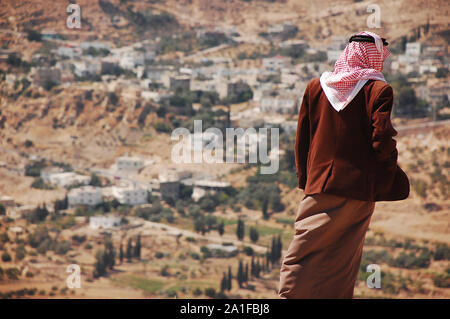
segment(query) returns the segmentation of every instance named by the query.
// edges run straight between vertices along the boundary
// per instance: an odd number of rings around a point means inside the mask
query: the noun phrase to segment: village
[[[50,27],[3,30],[2,36],[17,36],[30,50],[11,49],[6,41],[0,49],[0,175],[3,182],[0,189],[0,297],[83,298],[275,298],[279,275],[280,260],[292,237],[298,200],[304,194],[297,188],[293,148],[299,108],[308,82],[331,69],[348,42],[348,33],[328,32],[325,41],[309,41],[294,19],[287,18],[260,28],[257,34],[245,34],[242,28],[220,24],[194,25],[184,29],[172,13],[153,11],[151,17],[162,23],[155,35],[122,40],[112,36],[82,36]],[[448,120],[450,116],[450,64],[448,39],[433,35],[435,25],[424,24],[388,41],[391,57],[385,62],[383,72],[394,89],[393,124],[399,131],[398,144],[401,164],[411,177],[412,195],[405,203],[378,206],[367,240],[357,285],[357,297],[448,297],[449,278],[448,217],[450,186],[448,179]],[[230,129],[245,129],[245,136],[236,136],[236,143],[245,149],[231,163],[195,161],[196,154],[203,160],[203,151]],[[264,166],[251,161],[250,154],[261,141],[260,130],[279,129],[279,144],[267,148],[267,159],[277,162],[274,174],[262,174]],[[176,141],[170,136],[178,127],[193,132],[185,142],[194,160],[176,162],[171,152]],[[138,10],[127,6],[128,14],[114,14],[107,1],[99,1],[117,32],[135,27],[130,17],[139,17]],[[386,290],[377,291],[366,288],[366,267],[369,263],[382,263]],[[70,264],[81,265],[82,289],[67,290],[65,268]],[[195,133],[196,120],[202,123],[201,134]],[[125,2],[115,7],[125,12]],[[331,17],[339,16],[339,12],[326,12]]]

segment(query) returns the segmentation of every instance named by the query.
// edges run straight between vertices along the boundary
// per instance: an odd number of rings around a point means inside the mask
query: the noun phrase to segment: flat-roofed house
[[[146,189],[138,187],[128,186],[124,187],[120,186],[116,186],[112,187],[112,196],[117,199],[121,204],[135,205],[139,205],[148,203],[148,192]]]
[[[109,215],[111,216],[91,216],[89,219],[89,224],[90,228],[95,229],[107,229],[119,227],[121,224],[121,219],[119,216],[113,215]]]
[[[68,201],[69,207],[73,207],[79,205],[95,206],[103,202],[102,193],[101,188],[97,187],[89,186],[84,186],[77,188],[71,189],[68,194]]]

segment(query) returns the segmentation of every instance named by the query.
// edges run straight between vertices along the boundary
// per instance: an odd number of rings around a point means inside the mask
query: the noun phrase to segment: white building
[[[99,74],[101,73],[102,65],[101,61],[98,59],[95,58],[91,59],[85,59],[82,61],[76,62],[72,65],[74,65],[74,72],[77,76],[81,77]]]
[[[421,43],[419,42],[408,42],[410,43],[406,43],[406,46],[405,55],[409,58],[416,62],[417,62],[420,56],[421,52]]]
[[[69,207],[73,207],[77,205],[83,205],[94,206],[99,204],[103,202],[101,188],[97,187],[88,186],[84,186],[79,188],[75,188],[69,191],[68,196],[68,201]]]
[[[295,109],[296,98],[292,97],[282,97],[278,96],[276,97],[265,97],[261,100],[261,104],[260,106],[262,111],[265,112],[274,112],[284,114],[288,113],[292,113]]]
[[[289,67],[291,64],[291,58],[278,55],[274,57],[266,58],[262,59],[262,67],[267,70],[272,70],[270,71],[278,70]]]
[[[82,55],[82,51],[79,47],[71,46],[59,46],[57,50],[57,54],[62,57],[65,57],[71,59],[78,57],[79,57]]]
[[[87,185],[91,182],[91,177],[89,176],[82,175],[72,172],[64,172],[62,173],[53,173],[42,175],[43,180],[46,182],[51,184],[55,186],[65,187],[77,185]]]
[[[137,157],[132,157],[122,156],[124,157],[120,157],[116,158],[116,167],[117,171],[137,171],[144,167],[146,162],[142,159]]]
[[[4,206],[14,206],[15,204],[15,202],[13,198],[9,196],[3,195],[1,195],[0,198],[0,204]]]
[[[111,216],[91,216],[89,219],[89,224],[90,228],[95,229],[106,229],[118,227],[121,225],[121,218],[118,216],[113,215]]]
[[[103,49],[104,50],[108,50],[108,52],[111,48],[109,44],[100,42],[83,42],[80,44],[80,48],[84,50],[86,50],[91,48],[99,50]]]
[[[49,83],[53,83],[57,85],[61,84],[61,70],[57,68],[53,67],[49,68],[50,67],[37,67],[33,75],[33,81],[34,85],[39,86],[43,86],[48,84]]]
[[[139,205],[148,203],[148,194],[147,190],[142,188],[130,186],[125,187],[121,186],[113,186],[112,189],[112,195],[122,204],[135,205]]]
[[[159,92],[155,91],[141,91],[141,98],[143,98],[145,100],[152,100],[155,102],[159,102],[161,98],[161,96]]]

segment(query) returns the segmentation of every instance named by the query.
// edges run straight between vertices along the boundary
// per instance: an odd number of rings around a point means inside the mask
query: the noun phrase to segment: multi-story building
[[[89,219],[89,224],[90,228],[97,229],[106,229],[118,227],[121,225],[121,218],[118,216],[112,215],[110,216],[91,216]]]
[[[87,186],[71,189],[68,194],[68,203],[69,207],[73,207],[79,205],[95,206],[103,202],[101,188],[97,187]]]
[[[116,186],[112,187],[112,196],[117,199],[121,204],[135,205],[139,205],[148,203],[148,192],[146,189],[137,187],[129,186],[123,187],[125,186]]]

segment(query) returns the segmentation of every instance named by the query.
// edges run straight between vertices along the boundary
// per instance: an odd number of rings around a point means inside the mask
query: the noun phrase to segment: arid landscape
[[[81,9],[81,30],[66,27],[68,1],[29,0],[2,0],[0,12],[0,298],[277,298],[280,261],[292,238],[297,206],[305,194],[297,187],[293,151],[299,100],[308,81],[333,67],[332,52],[342,50],[342,39],[366,28],[369,1],[356,1],[246,0],[151,0],[73,0]],[[411,195],[404,201],[377,203],[367,236],[354,298],[450,298],[450,138],[449,5],[447,1],[379,1],[381,27],[374,30],[389,40],[392,57],[384,72],[396,95],[392,119],[397,135],[398,162],[411,181]],[[174,163],[172,151],[177,140],[171,139],[171,132],[180,126],[192,130],[194,118],[202,120],[205,127],[281,127],[279,172],[270,176],[259,174],[261,165],[246,163]],[[367,287],[368,264],[381,266],[381,290]],[[80,267],[81,288],[69,288],[67,267],[73,263]],[[100,200],[93,205],[76,197],[78,188],[100,193]],[[77,181],[64,184],[61,178],[70,174]],[[122,167],[121,158],[139,168]],[[131,188],[133,200],[121,194]],[[419,42],[419,55],[413,52]]]

